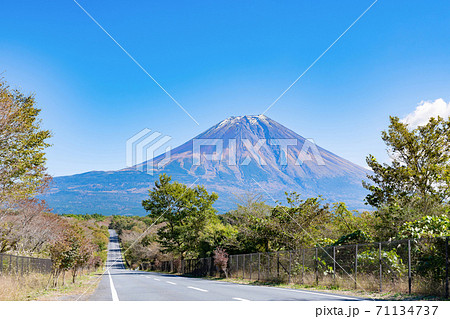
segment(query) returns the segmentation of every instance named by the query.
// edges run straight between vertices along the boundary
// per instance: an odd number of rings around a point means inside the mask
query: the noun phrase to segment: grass
[[[28,300],[32,294],[45,288],[48,283],[49,279],[49,275],[33,273],[32,274],[21,276],[8,275],[4,275],[0,276],[0,300],[4,301],[19,300]]]
[[[261,281],[238,278],[229,278],[207,277],[205,279],[223,281],[249,285],[267,286],[284,288],[295,289],[304,289],[321,292],[336,293],[336,294],[353,296],[362,298],[380,300],[401,300],[406,301],[441,300],[445,300],[444,298],[430,295],[412,294],[388,291],[389,292],[381,292],[365,291],[361,289],[342,288],[335,285],[313,285],[293,283],[290,284],[279,281]]]
[[[22,276],[8,275],[0,276],[0,301],[15,301],[38,300],[76,300],[81,295],[86,292],[81,299],[86,300],[91,293],[95,290],[99,281],[97,272],[87,272],[77,277],[77,281],[74,285],[71,280],[72,278],[66,274],[66,281],[65,285],[61,285],[61,279],[57,288],[49,287],[50,274],[43,274],[33,273]]]

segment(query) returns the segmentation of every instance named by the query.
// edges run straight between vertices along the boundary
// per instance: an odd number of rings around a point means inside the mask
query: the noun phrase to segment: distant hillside
[[[146,214],[141,207],[141,201],[146,198],[148,190],[161,173],[168,173],[175,180],[191,185],[198,177],[198,183],[206,186],[208,190],[217,192],[220,196],[215,206],[221,213],[235,206],[235,195],[247,191],[261,193],[266,199],[268,204],[274,204],[270,197],[282,201],[285,191],[296,191],[306,197],[322,194],[328,201],[345,201],[350,208],[360,209],[364,208],[363,200],[366,192],[361,183],[368,171],[318,146],[315,153],[314,145],[298,134],[265,116],[241,116],[228,118],[171,151],[169,161],[165,160],[167,154],[163,154],[149,161],[122,170],[105,172],[95,171],[82,174],[54,178],[53,184],[45,199],[56,212],[119,214]],[[196,164],[194,147],[200,143],[211,144],[214,142],[222,147],[221,159],[207,160],[207,156],[215,151],[216,146],[205,145],[200,148],[200,162]],[[261,146],[258,151],[250,152],[252,146],[258,145],[258,140]],[[289,144],[286,154],[283,150],[282,143]],[[147,174],[142,170],[150,170],[153,174]],[[260,186],[270,194],[268,196]]]

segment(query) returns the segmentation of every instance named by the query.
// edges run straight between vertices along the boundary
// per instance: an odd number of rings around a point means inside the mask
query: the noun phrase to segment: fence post
[[[354,276],[355,284],[355,289],[357,289],[357,272],[358,262],[357,258],[358,254],[358,244],[356,244],[355,247],[355,272]]]
[[[9,257],[9,274],[11,274],[12,270],[12,255],[9,255],[10,259]]]
[[[409,239],[408,240],[408,290],[410,295],[411,293],[412,284],[411,267],[411,243]]]
[[[252,266],[253,258],[253,254],[250,254],[250,265],[249,269],[250,268],[249,278],[251,281],[252,275]]]
[[[238,275],[239,271],[239,255],[237,255],[236,258],[236,278],[240,277],[238,276],[239,274]]]
[[[333,281],[335,281],[336,277],[336,250],[335,248],[337,247],[333,246]]]
[[[382,292],[382,244],[383,243],[379,242],[379,280],[380,292]]]
[[[304,280],[305,264],[305,248],[303,248],[302,251],[302,276],[301,280],[302,284],[304,284]]]
[[[315,276],[316,285],[318,285],[318,249],[316,246],[315,251]]]
[[[3,274],[3,254],[0,253],[0,275]]]
[[[280,265],[279,256],[279,250],[277,253],[277,279],[279,279],[280,272],[279,269]]]
[[[246,262],[245,258],[246,254],[243,254],[243,279],[245,279],[245,266]]]
[[[268,279],[270,274],[270,254],[271,253],[267,252],[267,258],[268,262],[267,271],[267,275],[266,279]]]
[[[293,252],[289,251],[289,265],[288,282],[290,285],[291,281],[291,265],[292,253]]]
[[[448,256],[449,244],[449,237],[446,237],[445,252],[446,267],[446,271],[445,290],[445,298],[448,299],[449,297],[449,260]]]
[[[260,254],[258,251],[258,281],[260,281]]]
[[[209,266],[210,276],[214,276],[215,278],[216,274],[216,271],[214,265],[214,259],[215,258],[211,257],[209,259]],[[226,273],[227,271],[226,276],[228,275],[228,265],[227,263],[226,271]]]

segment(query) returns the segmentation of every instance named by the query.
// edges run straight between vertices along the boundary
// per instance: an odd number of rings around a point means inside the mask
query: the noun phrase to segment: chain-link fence
[[[143,270],[152,270],[157,271],[168,272],[181,273],[187,275],[204,277],[207,276],[215,276],[220,274],[217,268],[214,264],[214,260],[211,256],[206,258],[192,259],[186,259],[182,260],[178,259],[153,263],[143,263],[142,266]]]
[[[403,240],[386,242],[307,248],[290,251],[284,251],[230,255],[228,260],[227,275],[233,278],[239,278],[258,281],[270,281],[308,285],[317,285],[340,288],[370,291],[427,294],[449,297],[449,237],[440,237],[417,240]],[[214,259],[210,257],[197,259],[164,261],[157,264],[149,264],[148,269],[167,272],[174,272],[196,276],[215,276],[221,273],[214,264]]]
[[[32,257],[19,256],[7,254],[0,253],[0,275],[23,275],[31,272],[40,273],[50,273],[52,270],[52,261],[49,259],[36,258]]]
[[[231,255],[229,259],[229,273],[231,277],[253,280],[266,281],[272,281],[310,285],[334,286],[334,287],[372,291],[430,294],[448,296],[449,266],[449,251],[448,238],[435,238],[431,239],[408,240],[339,246],[335,246],[308,248],[292,251],[285,251],[236,255]]]

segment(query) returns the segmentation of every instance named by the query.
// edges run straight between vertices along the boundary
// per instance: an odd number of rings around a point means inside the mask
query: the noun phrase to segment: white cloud
[[[423,101],[418,105],[414,111],[401,120],[404,123],[406,123],[410,126],[415,127],[427,124],[430,118],[432,117],[436,118],[440,116],[446,119],[450,116],[450,103],[447,103],[441,98],[434,101]]]

